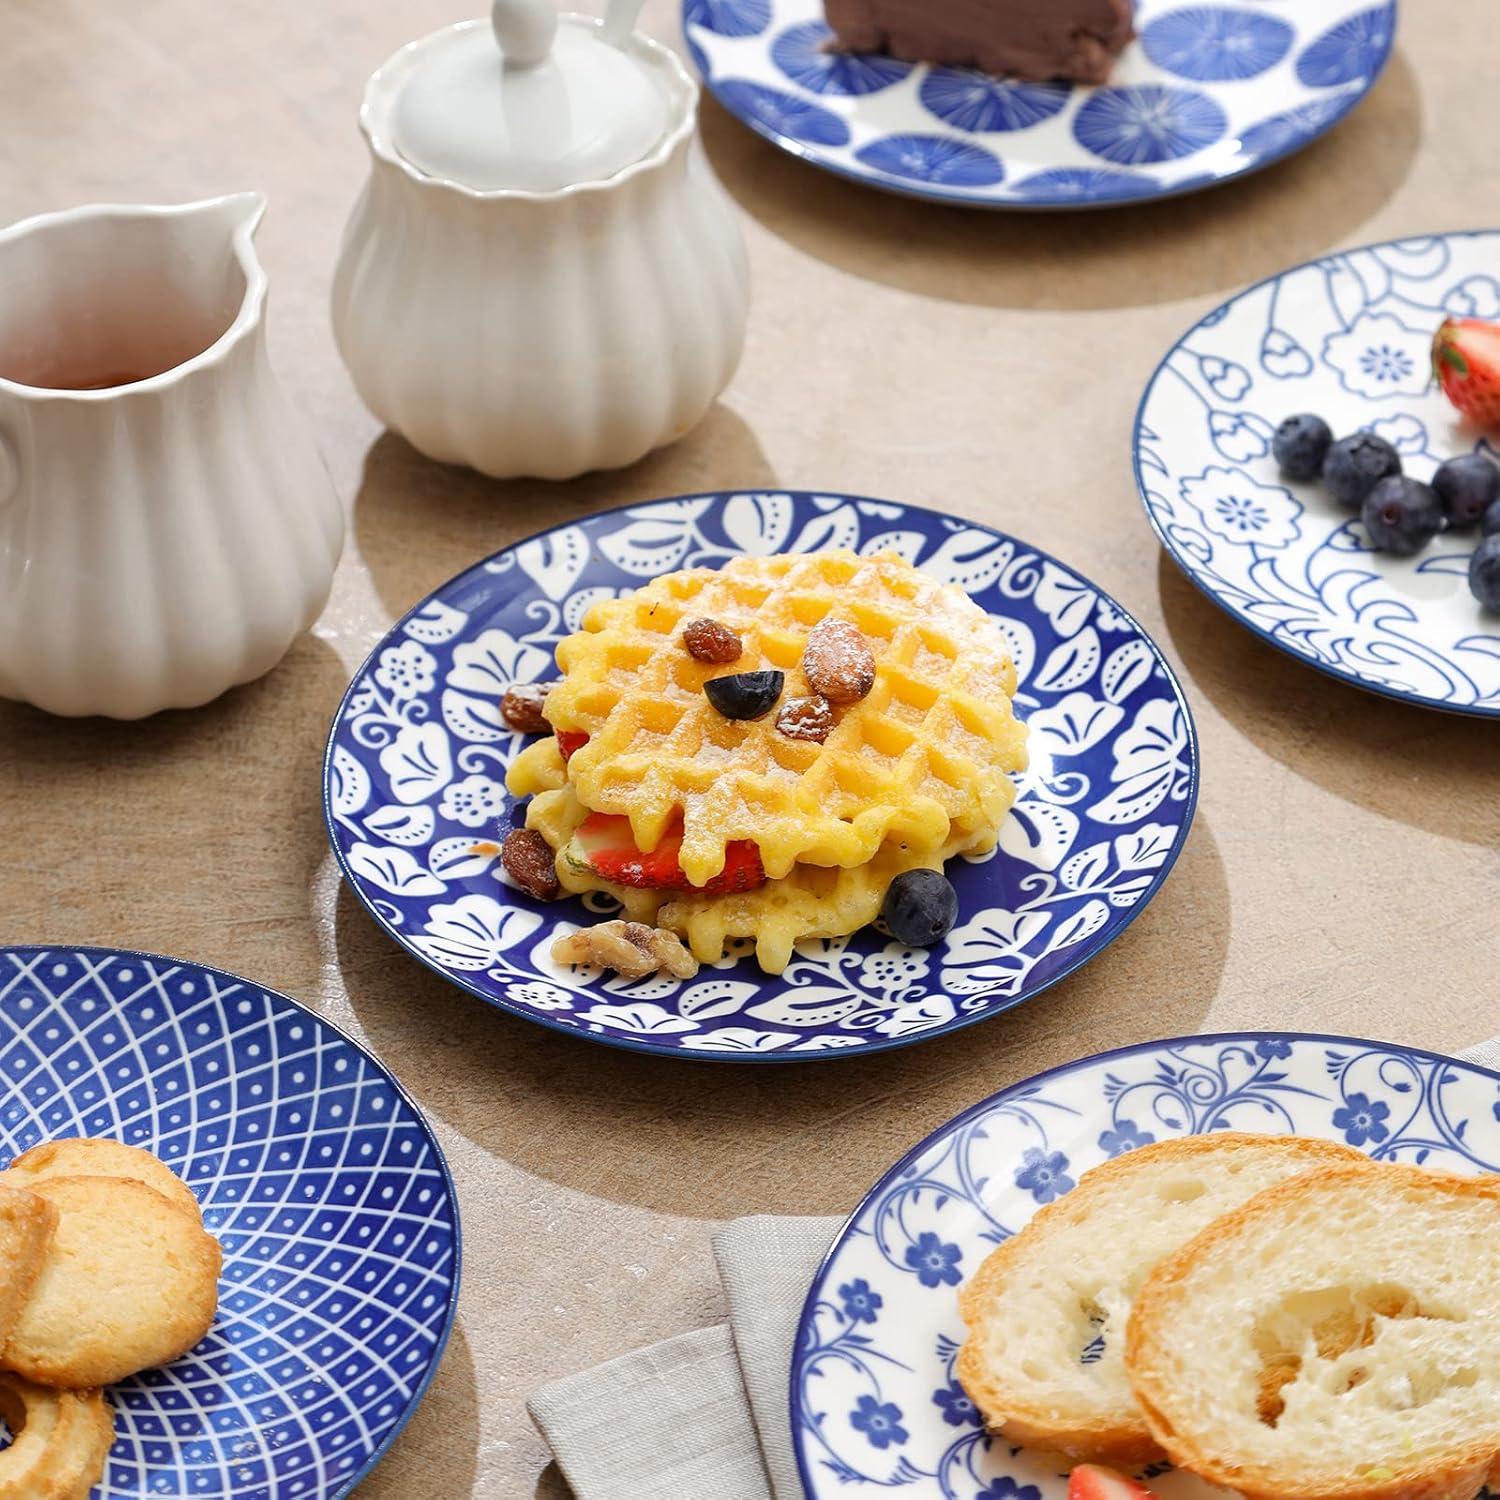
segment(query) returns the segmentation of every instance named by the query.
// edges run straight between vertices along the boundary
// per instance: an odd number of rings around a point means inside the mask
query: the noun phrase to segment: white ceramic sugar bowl
[[[444,28],[399,51],[370,79],[361,116],[374,167],[346,231],[332,293],[337,344],[364,401],[380,419],[433,459],[466,464],[493,476],[558,478],[629,464],[690,430],[729,381],[742,351],[749,294],[744,244],[735,214],[704,159],[696,134],[698,90],[674,54],[630,29],[640,0],[613,0],[606,21],[556,13],[550,0],[497,0],[492,18]]]

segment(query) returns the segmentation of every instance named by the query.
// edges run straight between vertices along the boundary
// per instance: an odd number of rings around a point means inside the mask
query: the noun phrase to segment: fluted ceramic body
[[[343,512],[313,440],[273,377],[265,348],[265,280],[250,243],[264,200],[246,194],[178,208],[99,207],[33,219],[0,234],[0,693],[60,714],[135,718],[169,707],[193,707],[268,671],[325,605],[343,538]]]
[[[363,399],[378,417],[427,455],[501,477],[566,478],[591,469],[621,467],[689,431],[731,379],[743,347],[748,295],[746,260],[739,225],[696,140],[697,88],[667,50],[635,37],[628,45],[668,93],[672,124],[654,152],[611,178],[551,192],[475,191],[418,173],[393,152],[385,129],[392,99],[419,41],[372,78],[362,120],[372,150],[373,170],[346,232],[334,285],[333,314],[337,343]]]

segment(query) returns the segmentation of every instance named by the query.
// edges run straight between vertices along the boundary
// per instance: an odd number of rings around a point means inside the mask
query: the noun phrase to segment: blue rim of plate
[[[809,1345],[819,1299],[825,1281],[865,1211],[934,1145],[1003,1103],[1035,1092],[1039,1087],[1081,1069],[1180,1046],[1255,1043],[1263,1040],[1359,1047],[1440,1064],[1452,1064],[1500,1083],[1500,1070],[1425,1049],[1345,1035],[1313,1032],[1243,1030],[1159,1038],[1090,1054],[1044,1070],[1005,1087],[971,1105],[924,1136],[883,1173],[849,1212],[818,1264],[798,1318],[788,1370],[788,1416],[799,1480],[809,1498],[817,1494],[798,1409],[798,1377],[803,1349]]]
[[[1238,614],[1179,554],[1150,505],[1142,451],[1144,421],[1148,404],[1171,360],[1201,328],[1223,317],[1235,304],[1291,276],[1317,267],[1331,258],[1389,249],[1427,237],[1403,235],[1308,259],[1267,276],[1241,289],[1194,322],[1165,352],[1146,383],[1137,407],[1132,433],[1132,466],[1138,494],[1148,521],[1164,553],[1196,590],[1238,625],[1295,662],[1337,682],[1387,700],[1465,718],[1500,719],[1500,705],[1456,705],[1392,688],[1300,653],[1257,624]],[[1442,232],[1429,238],[1448,240],[1500,234],[1500,229],[1472,229]]]
[[[1381,80],[1393,54],[1400,13],[1400,0],[1383,0],[1391,20],[1390,35],[1362,88],[1346,90],[1338,108],[1282,145],[1251,160],[1229,173],[1192,177],[1172,187],[1153,191],[1091,192],[1087,197],[1020,199],[982,198],[912,182],[872,169],[861,171],[830,159],[817,146],[795,139],[742,109],[725,91],[725,86],[746,80],[715,76],[704,65],[703,55],[689,38],[687,8],[694,0],[683,0],[679,25],[700,80],[727,114],[792,157],[836,177],[898,197],[991,212],[1060,213],[1124,207],[1173,200],[1241,180],[1272,167],[1301,152],[1344,122]]]
[[[1176,864],[1193,826],[1201,783],[1200,743],[1192,710],[1179,679],[1154,639],[1110,594],[1046,552],[981,522],[951,516],[929,507],[826,490],[802,488],[775,493],[851,504],[886,506],[942,524],[966,527],[1023,548],[1041,565],[1050,565],[1083,581],[1102,605],[1113,611],[1148,648],[1153,669],[1163,675],[1183,717],[1188,782],[1177,833],[1166,858],[1106,941],[1081,953],[1032,990],[927,1031],[845,1049],[795,1052],[696,1052],[600,1031],[585,1031],[522,1007],[435,961],[394,928],[374,904],[362,881],[351,869],[338,834],[332,796],[334,757],[351,700],[383,650],[400,639],[406,625],[444,596],[464,588],[502,558],[513,557],[521,548],[567,529],[570,524],[592,524],[652,506],[732,498],[743,492],[728,490],[697,492],[613,507],[524,536],[460,572],[422,598],[396,620],[355,671],[332,718],[323,761],[323,810],[327,834],[343,879],[374,923],[409,956],[434,974],[493,1007],[557,1033],[633,1053],[698,1062],[780,1064],[828,1060],[844,1056],[872,1056],[954,1033],[1036,998],[1106,951],[1150,904]]]
[[[97,945],[28,943],[0,945],[0,958],[24,955],[36,958],[54,955],[92,960],[120,960],[164,966],[169,971],[209,976],[228,985],[246,988],[299,1013],[366,1061],[387,1083],[425,1135],[448,1200],[452,1218],[453,1252],[451,1283],[441,1328],[434,1342],[431,1357],[422,1379],[415,1385],[404,1410],[389,1431],[354,1473],[339,1480],[336,1488],[325,1491],[325,1500],[344,1500],[371,1474],[402,1434],[425,1397],[439,1371],[455,1322],[462,1275],[462,1227],[457,1189],[446,1156],[426,1116],[400,1080],[368,1049],[338,1026],[290,995],[215,966],[143,950]],[[100,1490],[107,1495],[111,1492],[107,1479],[100,1481]],[[315,1493],[308,1491],[308,1500],[319,1500]]]

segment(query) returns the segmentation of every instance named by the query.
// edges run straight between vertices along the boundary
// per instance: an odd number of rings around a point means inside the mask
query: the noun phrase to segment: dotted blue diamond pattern
[[[310,1500],[346,1496],[398,1434],[427,1386],[449,1335],[461,1254],[456,1204],[442,1153],[417,1111],[386,1071],[336,1030],[290,1000],[218,971],[165,958],[99,949],[0,948],[0,1076],[10,1085],[0,1113],[0,1145],[8,1158],[44,1140],[77,1135],[103,1135],[151,1150],[189,1182],[225,1252],[218,1317],[206,1340],[182,1359],[111,1388],[117,1436],[98,1495],[106,1500],[177,1495],[202,1500]]]
[[[682,0],[685,47],[708,88],[728,111],[783,149],[825,170],[890,192],[968,207],[1050,210],[1116,205],[1195,192],[1261,169],[1306,146],[1344,119],[1371,90],[1393,51],[1397,0],[1278,0],[1136,0],[1136,30],[1104,88],[1016,81],[965,68],[937,67],[841,49],[829,29],[822,0]]]

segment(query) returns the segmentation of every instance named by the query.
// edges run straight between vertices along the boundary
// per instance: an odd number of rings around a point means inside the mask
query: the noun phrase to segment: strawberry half
[[[635,844],[629,820],[622,816],[593,813],[579,827],[563,853],[570,867],[620,885],[642,889],[697,891],[714,896],[758,888],[766,879],[756,844],[744,840],[727,844],[725,869],[701,888],[688,882],[679,862],[681,828],[664,836],[654,851],[644,854]]]
[[[1082,1465],[1071,1470],[1068,1489],[1068,1500],[1144,1500],[1155,1500],[1154,1493],[1136,1481],[1112,1469],[1095,1465]]]
[[[572,755],[588,742],[589,735],[583,732],[569,731],[557,731],[555,735],[559,750],[565,763],[570,760]]]
[[[1435,336],[1433,346],[1433,375],[1449,400],[1462,414],[1481,428],[1500,429],[1500,325],[1473,318],[1449,319],[1443,323]]]

